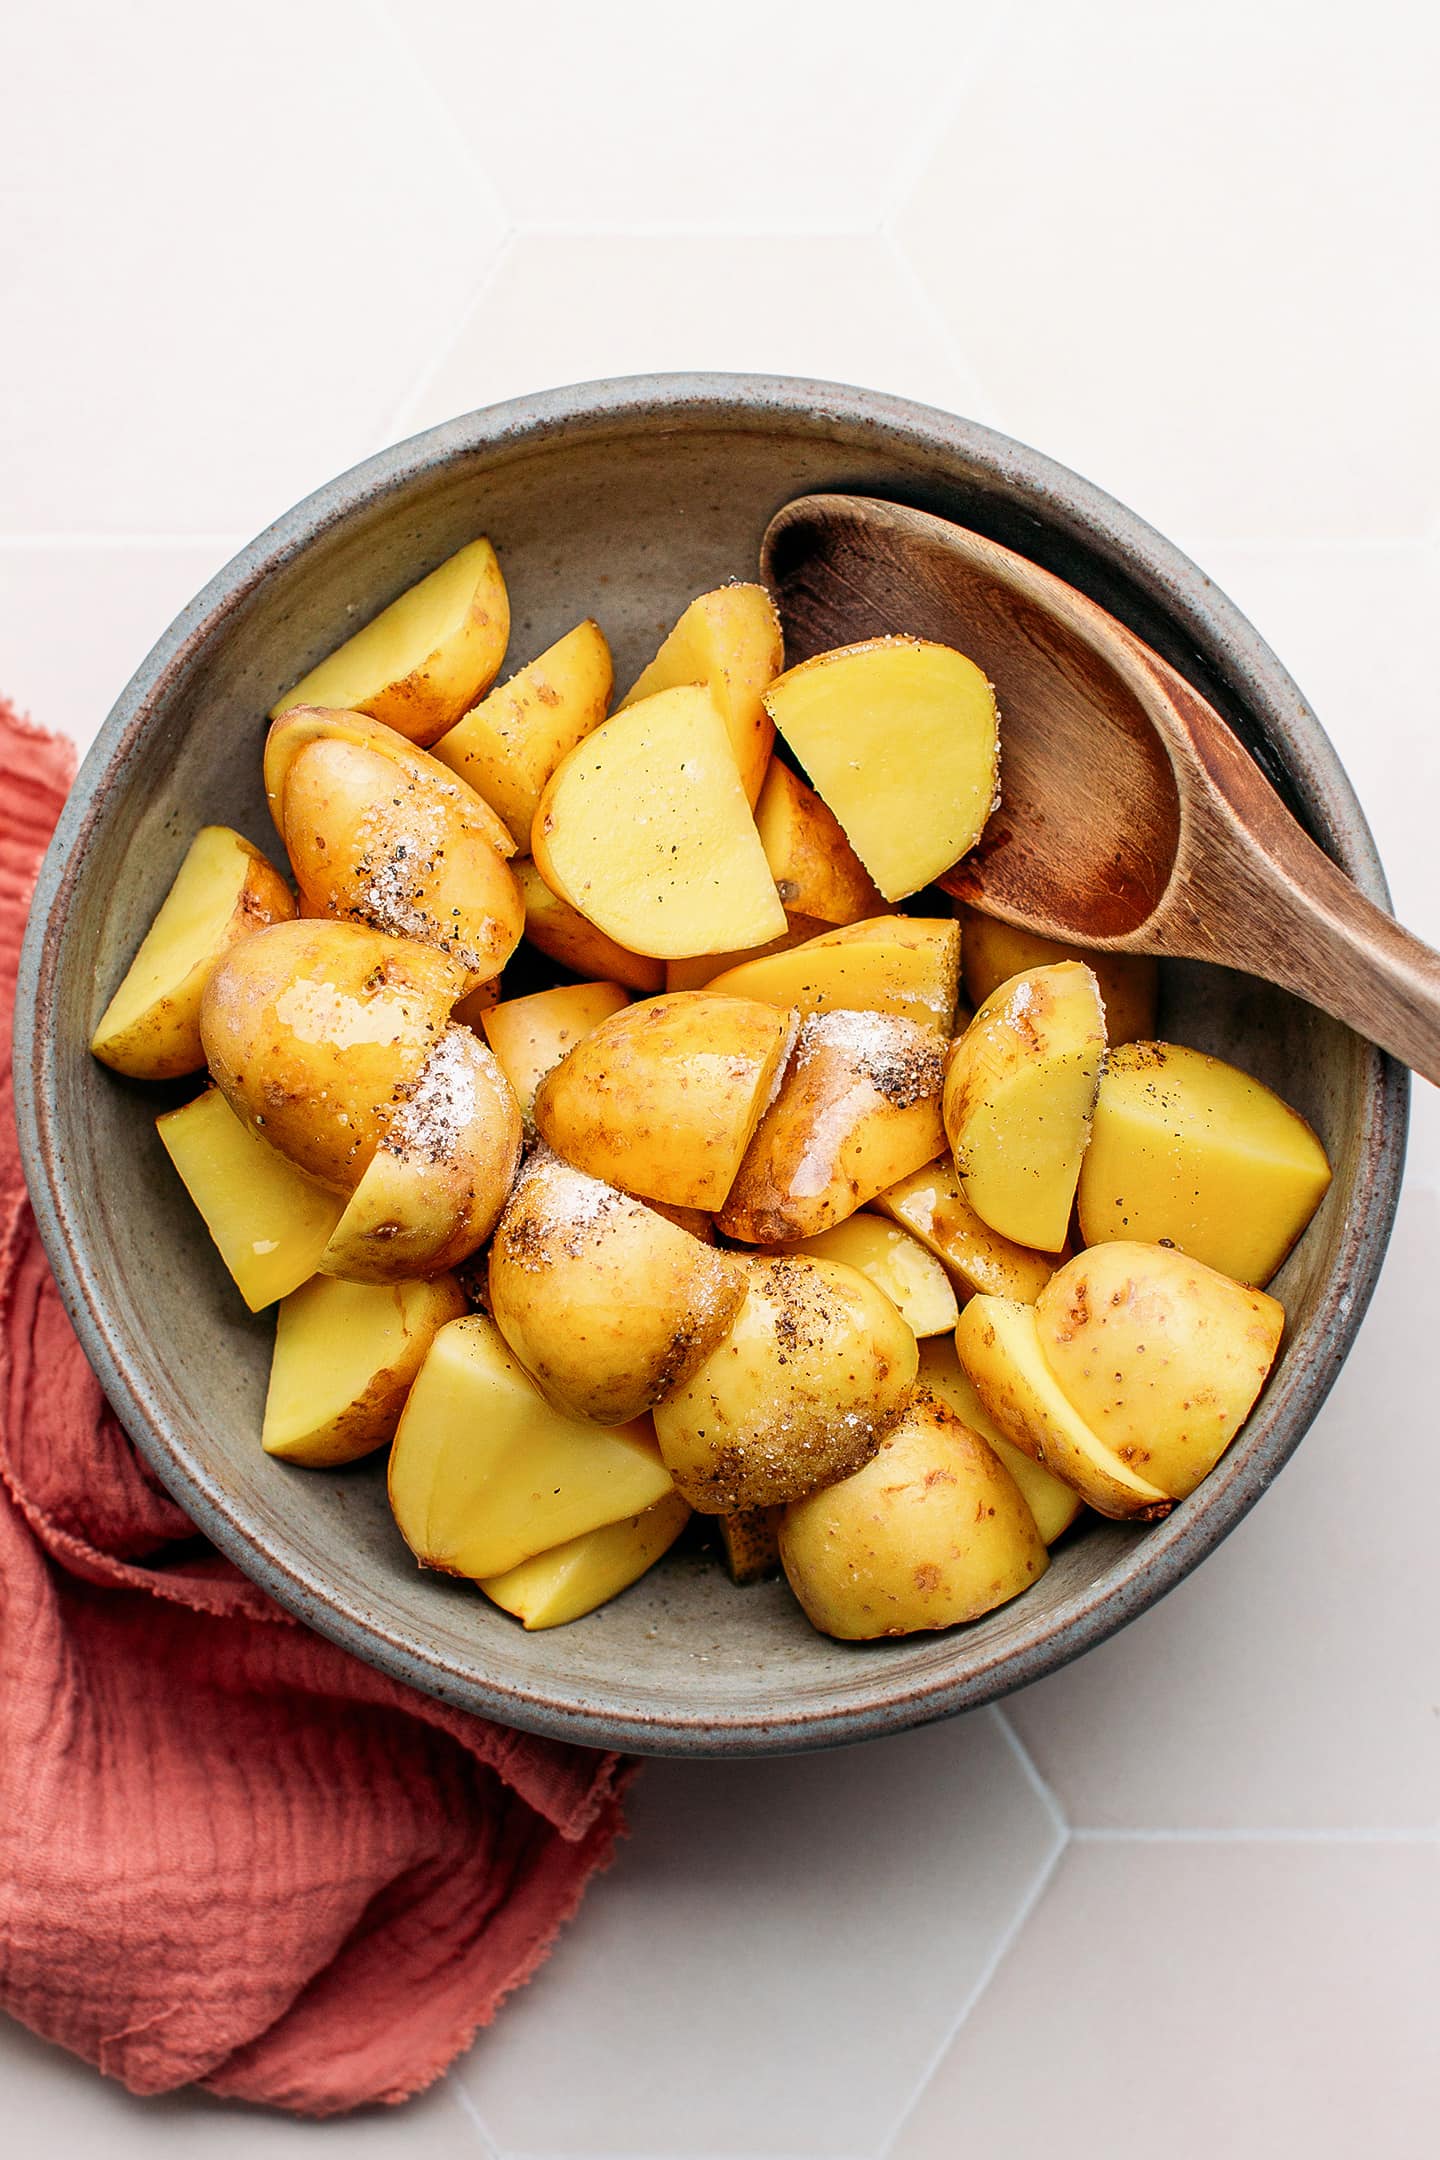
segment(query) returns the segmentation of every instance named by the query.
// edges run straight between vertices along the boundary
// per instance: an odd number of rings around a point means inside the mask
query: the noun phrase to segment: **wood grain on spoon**
[[[1002,800],[978,848],[940,882],[989,914],[1048,935],[1111,950],[1191,957],[1244,968],[1308,999],[1440,1084],[1440,957],[1362,895],[1303,831],[1220,716],[1177,672],[1099,606],[1048,572],[986,538],[926,513],[871,498],[816,494],[788,504],[768,526],[760,566],[781,607],[788,662],[867,637],[899,631],[956,645],[987,671],[1001,711]]]

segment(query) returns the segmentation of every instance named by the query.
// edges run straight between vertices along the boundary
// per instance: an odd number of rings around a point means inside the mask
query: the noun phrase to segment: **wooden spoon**
[[[1111,951],[1191,957],[1243,968],[1302,996],[1440,1084],[1440,957],[1363,896],[1304,832],[1222,718],[1175,670],[1090,599],[1010,550],[941,518],[882,500],[835,494],[793,500],[772,519],[762,545],[761,572],[780,603],[790,660],[892,630],[954,644],[981,665],[995,686],[1002,716],[1002,800],[977,849],[939,882],[985,912],[1047,936]]]

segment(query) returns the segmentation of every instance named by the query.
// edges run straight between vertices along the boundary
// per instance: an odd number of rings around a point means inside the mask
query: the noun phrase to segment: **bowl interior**
[[[1094,1522],[1062,1543],[1042,1584],[1012,1607],[952,1633],[855,1649],[816,1636],[780,1584],[733,1590],[714,1561],[682,1550],[619,1600],[578,1624],[533,1638],[463,1585],[417,1571],[387,1513],[382,1462],[324,1476],[268,1461],[257,1447],[273,1317],[247,1318],[155,1136],[156,1091],[121,1081],[87,1056],[88,1034],[201,822],[230,822],[278,856],[259,781],[264,710],[289,682],[410,581],[481,531],[498,546],[515,610],[509,669],[593,612],[615,648],[619,681],[636,673],[687,599],[728,576],[753,576],[766,519],[790,495],[830,486],[893,494],[968,521],[1040,559],[1123,614],[1260,740],[1315,833],[1371,891],[1384,892],[1363,823],[1327,745],[1282,672],[1228,605],[1152,533],[1059,469],[960,423],[850,393],[715,384],[535,401],[434,432],[313,497],[223,573],[136,677],[83,772],[43,878],[27,960],[31,1014],[16,1061],[38,1214],[88,1350],[128,1427],[159,1473],[217,1542],[305,1618],[399,1675],[512,1724],[645,1750],[765,1749],[843,1740],[986,1699],[1057,1664],[1140,1609],[1206,1552],[1269,1481],[1315,1411],[1353,1334],[1389,1229],[1403,1132],[1403,1082],[1348,1031],[1258,982],[1226,971],[1173,965],[1164,984],[1166,1031],[1233,1059],[1275,1086],[1316,1125],[1336,1166],[1332,1193],[1276,1285],[1290,1315],[1286,1349],[1257,1414],[1216,1475],[1165,1524],[1143,1531]]]

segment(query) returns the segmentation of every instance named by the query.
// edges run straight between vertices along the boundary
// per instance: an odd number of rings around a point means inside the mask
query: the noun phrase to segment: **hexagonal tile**
[[[992,1714],[984,1713],[878,1744],[831,1754],[760,1762],[667,1762],[648,1765],[632,1800],[633,1834],[545,1968],[457,2070],[500,2152],[688,2160],[700,2155],[868,2155],[877,2151],[987,1971],[998,1943],[1055,1855],[1060,1833]]]
[[[1440,290],[1424,269],[1433,255],[1432,209],[1440,171],[1430,74],[1417,60],[1414,10],[1381,7],[1372,18],[1217,0],[1200,12],[1113,0],[1099,11],[1031,0],[1028,38],[1002,50],[967,93],[936,158],[895,227],[1010,431],[1064,459],[1177,537],[1417,535],[1440,503],[1440,439],[1433,424]]]

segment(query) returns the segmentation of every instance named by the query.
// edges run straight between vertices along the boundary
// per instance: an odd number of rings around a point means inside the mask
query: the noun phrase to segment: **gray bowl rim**
[[[301,500],[225,565],[163,634],[124,689],[83,762],[40,869],[20,960],[14,1043],[15,1109],[30,1200],[64,1303],[102,1388],[140,1453],[203,1534],[293,1616],[396,1679],[497,1722],[566,1741],[645,1754],[726,1755],[779,1753],[854,1742],[975,1708],[1037,1681],[1106,1639],[1168,1593],[1222,1541],[1274,1481],[1319,1411],[1355,1338],[1383,1264],[1398,1201],[1408,1125],[1409,1073],[1373,1049],[1355,1186],[1336,1262],[1306,1326],[1288,1346],[1285,1375],[1248,1424],[1246,1456],[1124,1550],[1106,1572],[1071,1595],[1032,1634],[955,1674],[930,1674],[910,1686],[887,1684],[884,1648],[875,1659],[875,1688],[863,1705],[776,1701],[763,1715],[707,1715],[702,1705],[665,1713],[567,1692],[562,1681],[521,1691],[436,1656],[419,1637],[390,1634],[336,1603],[322,1573],[259,1542],[239,1511],[165,1422],[147,1391],[143,1357],[120,1338],[92,1293],[56,1122],[53,950],[107,786],[140,751],[150,712],[257,585],[354,509],[473,449],[521,448],[622,422],[650,428],[701,421],[762,431],[774,419],[834,424],[895,455],[912,474],[940,454],[971,460],[1051,529],[1071,533],[1175,621],[1242,699],[1282,758],[1313,830],[1364,892],[1388,905],[1385,877],[1366,819],[1333,746],[1293,680],[1250,623],[1200,568],[1136,514],[1055,460],[977,423],[889,394],[808,378],[706,372],[631,376],[559,387],[483,408],[415,435],[374,455]]]

